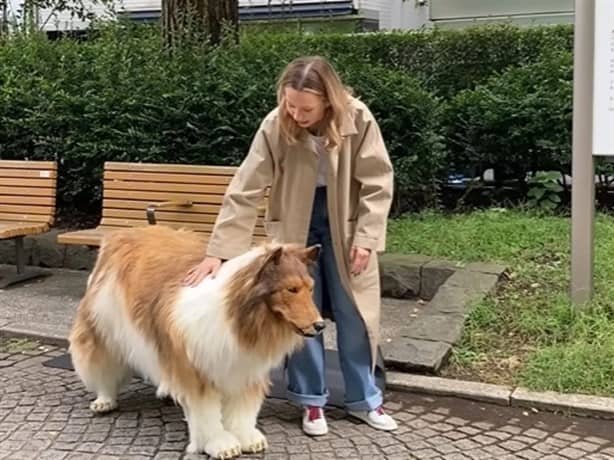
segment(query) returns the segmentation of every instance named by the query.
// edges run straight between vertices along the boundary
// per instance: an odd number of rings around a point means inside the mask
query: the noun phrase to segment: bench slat
[[[103,212],[110,209],[138,210],[144,212],[149,204],[155,203],[159,201],[147,200],[132,200],[110,199],[105,199],[103,202]],[[174,206],[165,207],[164,210],[168,211],[204,213],[209,213],[216,214],[219,212],[220,208],[219,204],[194,204],[190,207]]]
[[[37,170],[33,169],[28,169],[4,168],[0,162],[0,178],[27,178],[31,179],[36,178],[56,178],[57,174],[56,170],[52,169],[41,169]]]
[[[46,169],[57,170],[57,164],[53,161],[41,161],[19,160],[0,160],[0,168],[28,169]]]
[[[116,227],[112,228],[96,227],[98,228],[67,232],[58,235],[57,239],[60,244],[81,244],[85,245],[98,246],[105,235],[120,228]]]
[[[26,188],[50,188],[55,189],[56,179],[54,178],[36,178],[32,179],[22,178],[6,178],[0,177],[0,186],[13,186],[19,188],[14,190],[16,195],[20,191],[17,189]]]
[[[188,173],[205,175],[205,174],[233,176],[238,167],[228,166],[189,165],[181,164],[129,163],[117,162],[105,162],[105,171],[152,172],[181,173]]]
[[[103,216],[107,211],[115,210],[138,211],[144,213],[150,204],[154,204],[159,202],[148,200],[139,201],[131,200],[107,199],[103,201]],[[221,209],[221,205],[209,204],[194,204],[191,206],[168,206],[157,210],[156,215],[162,212],[177,212],[183,214],[210,214],[217,215]],[[264,216],[264,210],[261,210],[257,215]]]
[[[112,180],[132,182],[165,183],[207,184],[215,184],[227,186],[231,181],[233,176],[229,175],[222,175],[182,174],[155,172],[127,172],[109,171],[104,174],[105,180]]]
[[[223,185],[215,185],[181,184],[169,183],[164,185],[163,190],[171,193],[176,192],[190,193],[196,195],[201,193],[216,194],[223,195],[225,192],[227,187]],[[162,188],[161,184],[142,182],[114,181],[110,181],[104,180],[104,188],[110,190],[120,190],[128,192],[137,191],[158,191]],[[124,195],[129,197],[129,193]]]
[[[149,225],[145,220],[141,221],[125,219],[103,218],[101,222],[101,226],[110,227],[136,227]],[[173,228],[184,228],[193,230],[199,232],[212,232],[214,224],[208,223],[184,223],[182,222],[176,225],[172,225]],[[265,236],[266,234],[262,228],[256,227],[254,234],[260,236]],[[164,222],[159,222],[159,224],[164,225]]]
[[[0,215],[4,213],[9,213],[13,214],[17,213],[21,213],[29,215],[50,215],[54,213],[54,206],[35,206],[30,204],[29,202],[24,205],[6,205],[2,202],[5,200],[0,200]],[[23,200],[23,196],[21,199]]]
[[[194,203],[205,204],[221,204],[223,200],[223,195],[200,194],[188,193],[156,192],[132,191],[128,194],[123,190],[104,189],[103,193],[104,199],[118,199],[145,200],[149,202],[179,201],[188,200]]]
[[[57,239],[60,244],[77,244],[93,246],[99,246],[103,237],[112,232],[120,229],[123,227],[109,227],[99,226],[97,228],[64,233],[58,235]],[[262,244],[266,242],[266,237],[262,236],[256,236],[252,239],[254,244]],[[211,233],[203,232],[198,233],[203,236],[203,244],[205,245]]]
[[[196,224],[203,223],[215,223],[219,209],[212,213],[175,212],[164,208],[164,210],[157,210],[155,214],[158,223],[168,223],[172,222],[177,224],[186,223],[192,223]],[[105,208],[103,212],[103,218],[119,219],[124,220],[133,220],[139,222],[146,218],[146,214],[144,210],[132,210]],[[257,226],[263,226],[260,218],[257,222]]]
[[[48,223],[50,223],[53,217],[49,215],[25,214],[18,214],[0,213],[0,220],[5,221],[14,221]]]
[[[49,225],[45,224],[46,223],[39,224],[31,222],[12,222],[0,221],[0,238],[5,239],[14,237],[31,235],[43,233],[49,230]]]
[[[55,196],[28,196],[27,201],[22,195],[16,196],[0,195],[0,203],[5,204],[11,204],[21,205],[25,200],[29,204],[37,206],[48,206],[52,209],[55,209]]]
[[[0,186],[0,195],[4,195],[11,196],[40,196],[44,197],[55,196],[55,188],[21,188],[20,187],[18,191],[15,187],[10,187]],[[4,199],[0,196],[0,203]]]
[[[218,213],[209,214],[203,213],[184,213],[168,211],[166,209],[162,210],[157,210],[155,214],[157,222],[167,221],[195,223],[214,223]],[[115,218],[133,220],[143,220],[144,216],[146,217],[145,211],[122,210],[114,209],[106,209],[103,215],[103,217]]]

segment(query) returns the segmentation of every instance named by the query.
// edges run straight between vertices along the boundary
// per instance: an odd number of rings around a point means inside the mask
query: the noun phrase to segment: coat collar
[[[351,111],[346,111],[343,115],[341,120],[340,131],[340,136],[345,137],[357,134],[358,132],[355,124],[354,115]],[[313,145],[309,138],[307,131],[305,131],[299,140],[299,144],[304,148],[308,148],[309,150],[313,150]]]
[[[340,133],[343,137],[357,134],[357,131],[353,115],[347,110],[343,115],[340,128]]]

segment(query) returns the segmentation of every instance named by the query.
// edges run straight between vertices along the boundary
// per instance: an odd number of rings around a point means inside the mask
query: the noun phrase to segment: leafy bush
[[[472,90],[463,90],[453,98],[447,108],[445,119],[447,146],[451,161],[455,166],[483,171],[488,168],[495,168],[495,178],[499,181],[512,178],[523,181],[528,171],[550,170],[568,172],[570,168],[572,104],[572,55],[568,52],[560,52],[547,56],[534,63],[519,67],[513,67],[491,78],[485,83]]]
[[[569,166],[571,98],[571,28],[567,26],[521,29],[508,26],[490,26],[457,31],[435,31],[346,35],[246,34],[240,44],[214,48],[194,42],[171,56],[162,46],[157,27],[120,24],[102,27],[84,41],[62,40],[51,41],[35,36],[0,37],[0,158],[56,159],[60,161],[59,206],[66,215],[74,210],[99,209],[102,165],[107,160],[237,165],[242,160],[260,120],[275,106],[275,79],[287,62],[299,55],[320,54],[330,59],[358,97],[362,98],[376,115],[396,168],[396,212],[434,205],[444,172],[453,164],[463,169],[496,165],[502,176],[522,177],[526,169],[565,170]]]
[[[310,54],[317,50],[306,48],[277,54],[276,46],[256,46],[248,41],[246,45],[212,48],[195,45],[171,56],[162,48],[156,28],[109,27],[85,42],[16,38],[0,46],[0,158],[56,159],[60,161],[59,205],[66,210],[96,208],[100,200],[102,164],[108,160],[239,165],[261,119],[275,106],[275,78],[289,59],[299,54]],[[357,95],[370,103],[380,122],[392,155],[400,185],[398,202],[409,202],[408,194],[420,201],[433,200],[433,185],[441,150],[437,133],[437,103],[416,80],[401,72],[358,62],[336,60],[338,69],[354,88]]]

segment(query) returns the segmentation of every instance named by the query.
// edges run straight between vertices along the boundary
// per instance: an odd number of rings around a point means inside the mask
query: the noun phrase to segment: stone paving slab
[[[258,425],[267,436],[270,447],[265,455],[246,455],[241,458],[276,460],[346,459],[355,460],[395,460],[430,459],[434,460],[517,459],[562,460],[580,458],[590,460],[614,459],[614,421],[562,416],[451,398],[424,396],[391,391],[386,394],[386,408],[399,422],[399,430],[392,433],[379,432],[349,417],[340,409],[328,409],[330,434],[319,438],[308,438],[299,429],[301,414],[299,409],[283,400],[267,400],[259,416]],[[186,455],[187,429],[180,410],[170,400],[156,400],[153,388],[135,379],[120,396],[120,410],[101,416],[92,414],[87,407],[91,397],[72,371],[44,367],[42,362],[65,351],[50,345],[23,352],[5,353],[0,342],[0,359],[9,364],[0,371],[0,459],[107,460],[202,460],[205,455]]]
[[[412,321],[405,325],[401,330],[401,336],[410,339],[418,339],[429,340],[442,343],[447,344],[449,349],[452,344],[456,343],[460,340],[462,333],[464,320],[464,316],[451,314],[438,314],[426,310],[423,314],[419,315]],[[434,368],[433,371],[439,370]]]

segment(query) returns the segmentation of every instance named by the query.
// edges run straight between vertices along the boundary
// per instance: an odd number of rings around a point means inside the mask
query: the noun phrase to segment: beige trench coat
[[[370,341],[373,367],[375,362],[379,333],[380,311],[380,285],[377,252],[385,250],[386,225],[393,194],[393,169],[379,127],[369,109],[359,100],[353,99],[341,125],[342,145],[328,150],[327,198],[330,228],[338,269],[346,291],[350,293],[366,325]],[[276,108],[263,121],[255,136],[248,154],[229,185],[207,249],[207,255],[229,259],[250,249],[258,209],[266,189],[270,186],[265,219],[266,232],[276,242],[306,245],[317,175],[317,156],[309,139],[290,146],[280,135]],[[350,274],[350,250],[353,245],[372,250],[367,269],[357,276]]]

